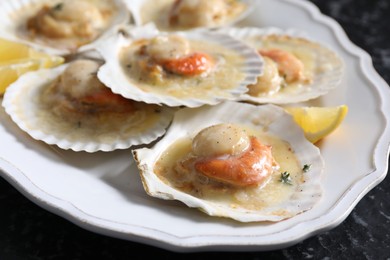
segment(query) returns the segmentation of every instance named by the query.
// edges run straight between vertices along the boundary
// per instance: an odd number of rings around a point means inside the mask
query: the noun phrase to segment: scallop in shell
[[[71,63],[52,69],[41,70],[24,74],[18,81],[7,88],[2,104],[6,111],[17,125],[35,139],[43,141],[48,144],[57,146],[63,149],[70,149],[76,151],[94,152],[99,151],[111,151],[117,149],[125,149],[131,146],[150,143],[164,134],[173,116],[171,109],[155,105],[151,105],[126,99],[119,95],[113,94],[110,90],[97,80],[96,73],[99,65],[96,61],[86,60],[77,60]]]
[[[205,106],[193,109],[185,108],[176,112],[173,122],[165,136],[151,148],[144,148],[133,150],[134,157],[138,165],[145,190],[149,195],[166,200],[178,200],[190,207],[197,208],[212,216],[231,218],[242,222],[263,221],[279,221],[299,214],[312,208],[321,196],[321,176],[324,165],[319,149],[305,139],[302,129],[294,123],[293,119],[281,108],[271,104],[259,106],[228,101],[215,106]]]
[[[255,83],[257,77],[261,74],[263,65],[262,59],[255,50],[227,35],[206,31],[194,31],[170,33],[159,32],[153,25],[150,24],[144,27],[126,27],[123,32],[113,36],[97,48],[104,59],[105,63],[98,72],[99,79],[113,91],[127,98],[154,104],[164,104],[170,106],[179,106],[196,107],[205,104],[217,104],[224,100],[235,100],[247,91],[247,85]]]
[[[276,28],[267,28],[263,29],[257,28],[248,27],[244,28],[231,28],[223,29],[223,31],[236,38],[242,40],[259,51],[264,58],[264,74],[259,78],[257,83],[249,86],[249,91],[242,98],[243,100],[257,103],[266,103],[283,104],[301,102],[313,99],[326,94],[339,85],[342,79],[344,67],[343,62],[339,56],[334,51],[320,43],[309,39],[296,31],[286,31]]]
[[[130,13],[124,4],[121,0],[58,0],[54,1],[50,0],[4,0],[0,2],[0,32],[1,36],[10,40],[22,42],[30,45],[47,53],[55,55],[65,55],[77,52],[81,52],[93,49],[94,45],[110,33],[116,25],[124,24],[128,22],[130,18]]]
[[[158,1],[148,0],[124,0],[132,12],[136,25],[143,25],[151,22],[155,24],[159,29],[163,31],[186,30],[198,28],[214,28],[232,25],[247,17],[257,4],[255,0],[162,0]]]

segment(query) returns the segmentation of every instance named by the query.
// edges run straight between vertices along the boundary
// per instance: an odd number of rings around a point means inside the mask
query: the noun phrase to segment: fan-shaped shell
[[[61,5],[65,0],[55,2],[50,0],[4,0],[0,2],[0,33],[1,37],[11,40],[25,43],[41,51],[54,55],[64,55],[92,50],[97,43],[110,34],[117,25],[128,23],[130,19],[130,13],[124,4],[121,0],[99,0],[95,1],[91,0],[83,0],[98,6],[99,10],[107,14],[107,22],[104,27],[105,29],[99,32],[98,36],[90,41],[86,42],[83,42],[81,46],[68,48],[64,43],[67,38],[58,38],[49,40],[48,38],[39,39],[35,33],[30,34],[27,29],[28,20],[32,17],[36,16],[43,6],[48,6],[54,8]]]
[[[126,4],[133,15],[135,24],[138,26],[153,22],[159,30],[166,31],[180,30],[197,29],[199,28],[208,29],[216,28],[233,25],[246,18],[255,7],[258,1],[252,0],[231,1],[219,0],[216,2],[229,2],[230,5],[226,5],[226,10],[220,10],[224,8],[216,8],[212,9],[213,1],[215,0],[201,1],[192,1],[189,5],[200,4],[200,8],[192,10],[187,10],[186,16],[191,23],[184,26],[169,24],[170,11],[177,2],[174,0],[163,0],[159,1],[147,0],[125,0]],[[207,12],[215,10],[219,11],[226,11],[225,18],[222,14],[222,20],[219,14],[218,17],[220,20],[214,22],[213,20],[205,22],[206,18],[208,18]],[[197,19],[201,20],[199,24],[193,21]],[[201,7],[206,4],[210,7]],[[197,16],[197,11],[199,11],[199,15]],[[212,16],[211,12],[209,16]]]
[[[18,81],[8,87],[3,99],[2,105],[15,123],[23,130],[36,140],[40,140],[51,145],[56,145],[63,149],[70,149],[76,151],[96,152],[97,151],[111,151],[117,149],[125,149],[135,145],[148,144],[164,134],[172,118],[172,113],[171,109],[158,106],[138,103],[142,109],[133,114],[101,114],[88,116],[92,123],[88,123],[89,121],[74,122],[72,115],[68,116],[60,116],[53,112],[53,107],[48,107],[43,98],[43,94],[48,87],[60,76],[68,65],[68,63],[59,67],[52,69],[41,70],[24,74]],[[72,117],[72,121],[67,119]]]
[[[223,32],[243,41],[258,50],[265,48],[277,48],[285,50],[298,56],[303,62],[305,70],[311,74],[311,81],[293,86],[287,84],[274,92],[250,94],[248,93],[242,96],[242,100],[258,103],[265,103],[284,104],[302,102],[316,98],[326,94],[330,91],[339,86],[342,79],[344,68],[343,62],[336,52],[320,43],[310,39],[304,33],[294,30],[285,31],[278,28],[265,28],[245,27],[241,28],[230,28],[222,29]]]
[[[166,200],[178,200],[190,207],[198,208],[210,215],[231,218],[242,222],[259,221],[278,221],[296,215],[312,208],[321,196],[321,175],[324,165],[319,149],[305,139],[302,130],[296,125],[291,117],[281,108],[271,104],[259,106],[249,104],[232,102],[225,102],[215,106],[204,106],[200,108],[191,109],[186,108],[176,112],[172,125],[163,138],[151,148],[143,148],[132,151],[139,168],[145,190],[149,195]],[[166,167],[162,160],[168,160],[171,155],[174,161],[182,157],[186,146],[174,146],[184,139],[191,140],[201,129],[221,123],[227,123],[245,126],[273,137],[280,141],[274,143],[274,149],[278,149],[276,144],[284,145],[288,144],[294,156],[278,156],[276,151],[274,157],[282,168],[278,171],[288,170],[296,183],[290,186],[280,182],[280,172],[275,173],[270,181],[261,187],[235,189],[228,185],[222,187],[220,193],[217,188],[210,188],[211,192],[218,195],[207,195],[208,182],[204,181],[205,185],[199,192],[197,185],[193,189],[191,184],[184,185],[180,184],[176,185],[181,177],[186,179],[187,174],[179,175],[176,168]],[[297,169],[293,170],[284,164],[288,158],[296,157]],[[282,189],[289,189],[289,195],[284,197],[277,192]],[[310,170],[306,172],[302,170],[310,164]],[[245,200],[253,195],[253,200]],[[272,202],[262,204],[263,202],[268,200]],[[282,199],[277,199],[273,202],[274,197]]]
[[[202,46],[201,50],[209,54],[219,62],[215,69],[206,76],[183,77],[177,76],[163,80],[163,86],[141,80],[145,80],[137,73],[130,75],[130,69],[136,67],[128,62],[127,57],[134,57],[134,53],[128,51],[140,41],[158,36],[171,35],[171,34],[159,32],[152,24],[143,27],[128,27],[124,29],[125,33],[118,33],[99,46],[98,50],[106,62],[98,72],[99,79],[113,91],[127,98],[154,104],[164,104],[170,106],[179,106],[196,107],[205,104],[217,104],[224,100],[235,100],[247,91],[247,85],[256,82],[256,77],[262,73],[263,61],[259,55],[251,48],[239,41],[225,34],[206,31],[194,31],[174,33],[191,42],[198,42],[198,46]]]

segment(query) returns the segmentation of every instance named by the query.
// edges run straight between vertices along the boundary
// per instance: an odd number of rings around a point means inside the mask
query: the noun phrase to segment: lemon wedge
[[[0,39],[0,96],[4,93],[6,88],[12,83],[17,80],[20,76],[29,71],[37,70],[43,68],[49,68],[57,66],[65,62],[63,57],[49,55],[41,52],[39,52],[28,46],[23,44],[3,39]]]
[[[294,120],[304,131],[306,137],[310,142],[315,143],[321,139],[328,135],[332,132],[341,124],[348,112],[348,105],[339,105],[341,106],[329,107],[285,107],[285,110],[293,116]]]

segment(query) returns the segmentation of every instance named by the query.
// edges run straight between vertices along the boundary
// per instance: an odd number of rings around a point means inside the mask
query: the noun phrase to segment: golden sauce
[[[312,48],[312,44],[307,41],[301,40],[291,41],[287,38],[279,38],[271,36],[267,38],[257,37],[252,38],[247,40],[252,46],[259,49],[279,49],[284,50],[292,54],[298,58],[302,63],[304,67],[303,75],[306,80],[287,83],[283,83],[282,86],[277,93],[284,94],[293,94],[301,91],[302,88],[307,88],[309,84],[311,84],[315,78],[316,74],[322,73],[322,68],[318,63],[318,59],[315,52]]]
[[[195,24],[192,26],[176,24],[173,25],[169,23],[170,14],[172,7],[176,0],[161,0],[157,1],[149,0],[141,7],[141,19],[143,24],[147,23],[152,22],[156,25],[158,29],[164,31],[168,31],[187,30],[192,28],[205,26],[210,27],[219,26],[229,22],[238,16],[246,10],[247,6],[240,1],[234,0],[226,0],[227,6],[226,13],[226,17],[218,17],[218,19],[211,24],[203,25],[205,24]],[[198,10],[202,12],[207,12],[207,9],[203,8]]]
[[[39,33],[39,23],[34,25],[34,19],[39,19],[40,12],[44,6],[36,4],[28,6],[17,12],[20,16],[19,35],[26,39],[60,49],[68,49],[74,51],[79,47],[83,45],[91,42],[101,35],[106,28],[110,25],[118,10],[113,1],[91,0],[83,0],[86,2],[91,4],[97,8],[101,16],[103,25],[98,28],[95,28],[87,34],[83,36],[79,35],[70,35],[66,37],[51,37],[50,34],[46,35]],[[57,34],[56,30],[60,31],[67,30],[77,30],[80,28],[72,28],[76,25],[69,21],[70,22],[64,21],[57,29],[53,23],[52,25],[53,35]],[[47,8],[56,8],[55,2],[52,6],[47,4]],[[62,2],[56,4],[60,7]]]
[[[161,110],[160,106],[137,102],[134,102],[135,111],[127,112],[108,112],[100,111],[97,113],[91,113],[75,111],[70,110],[59,101],[64,98],[57,92],[55,83],[44,87],[38,94],[37,98],[34,102],[40,106],[39,112],[36,116],[36,120],[40,122],[47,133],[55,133],[67,136],[68,140],[77,142],[81,138],[85,137],[97,139],[104,143],[110,143],[112,140],[123,139],[143,133],[155,125],[159,121]]]
[[[297,159],[288,143],[276,137],[260,131],[246,128],[247,132],[251,135],[259,138],[262,143],[272,146],[272,153],[280,168],[274,171],[268,180],[264,185],[255,186],[239,187],[215,181],[195,172],[194,170],[186,170],[178,164],[191,154],[191,144],[192,140],[188,138],[180,139],[171,145],[161,156],[155,165],[154,172],[167,184],[175,188],[199,198],[212,202],[222,203],[232,207],[240,207],[252,210],[257,210],[279,204],[290,199],[296,190],[298,185],[302,183],[303,179],[303,174],[302,167]],[[286,171],[291,174],[291,185],[287,184],[281,182],[281,173]]]
[[[191,49],[197,52],[201,52],[206,53],[214,59],[215,65],[211,71],[204,74],[193,76],[182,76],[163,72],[161,79],[155,80],[149,77],[147,73],[141,71],[131,64],[137,61],[137,52],[142,45],[145,44],[145,40],[140,40],[123,49],[120,54],[122,67],[130,82],[145,92],[151,92],[163,95],[167,95],[179,98],[203,98],[208,96],[212,93],[213,96],[225,97],[229,95],[226,90],[234,89],[245,78],[245,74],[240,69],[243,62],[243,57],[234,51],[226,48],[220,45],[198,41],[190,40]]]

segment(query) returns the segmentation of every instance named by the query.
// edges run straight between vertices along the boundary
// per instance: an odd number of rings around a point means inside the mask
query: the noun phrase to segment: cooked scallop
[[[205,31],[196,31],[177,33],[160,33],[153,25],[148,26],[135,28],[127,27],[115,36],[108,39],[98,49],[105,61],[98,73],[99,79],[116,93],[128,98],[148,103],[163,104],[174,107],[179,106],[196,107],[205,104],[217,104],[224,100],[236,100],[247,91],[247,85],[255,83],[258,76],[262,73],[263,61],[259,54],[253,49],[225,34]]]
[[[102,62],[90,60],[78,60],[54,69],[36,71],[26,74],[8,88],[4,96],[3,105],[6,111],[20,128],[30,134],[33,138],[64,149],[92,152],[101,151],[111,151],[117,149],[125,149],[135,145],[148,144],[164,134],[172,118],[172,113],[170,109],[155,105],[151,105],[127,99],[114,93],[97,79],[97,73]]]
[[[295,216],[313,208],[321,196],[321,177],[324,165],[319,149],[305,139],[302,130],[283,109],[274,105],[257,106],[243,103],[225,102],[215,106],[205,106],[193,109],[185,108],[176,112],[173,122],[166,135],[152,147],[135,149],[133,155],[138,165],[145,190],[151,196],[166,200],[178,200],[190,207],[197,208],[211,216],[231,218],[241,222],[264,221],[278,221]]]
[[[147,0],[126,0],[128,7],[132,12],[134,16],[136,25],[143,25],[152,22],[162,31],[169,31],[186,30],[200,28],[214,28],[226,26],[234,24],[248,16],[250,12],[255,8],[256,1],[250,0],[163,0],[159,1]]]
[[[115,26],[122,24],[128,23],[130,14],[123,2],[119,0],[59,0],[55,1],[43,0],[3,0],[0,4],[0,32],[2,36],[11,40],[23,42],[40,49],[48,53],[59,55],[71,54],[93,49],[95,44],[104,36],[109,35]]]
[[[264,72],[258,79],[256,83],[248,86],[249,90],[242,98],[242,100],[258,103],[265,103],[284,104],[301,102],[317,98],[326,94],[333,89],[339,86],[342,79],[344,66],[342,60],[334,51],[320,43],[309,39],[296,32],[286,32],[276,28],[267,28],[263,29],[247,27],[241,28],[229,28],[222,30],[226,33],[245,42],[257,50],[261,54],[264,59]]]

